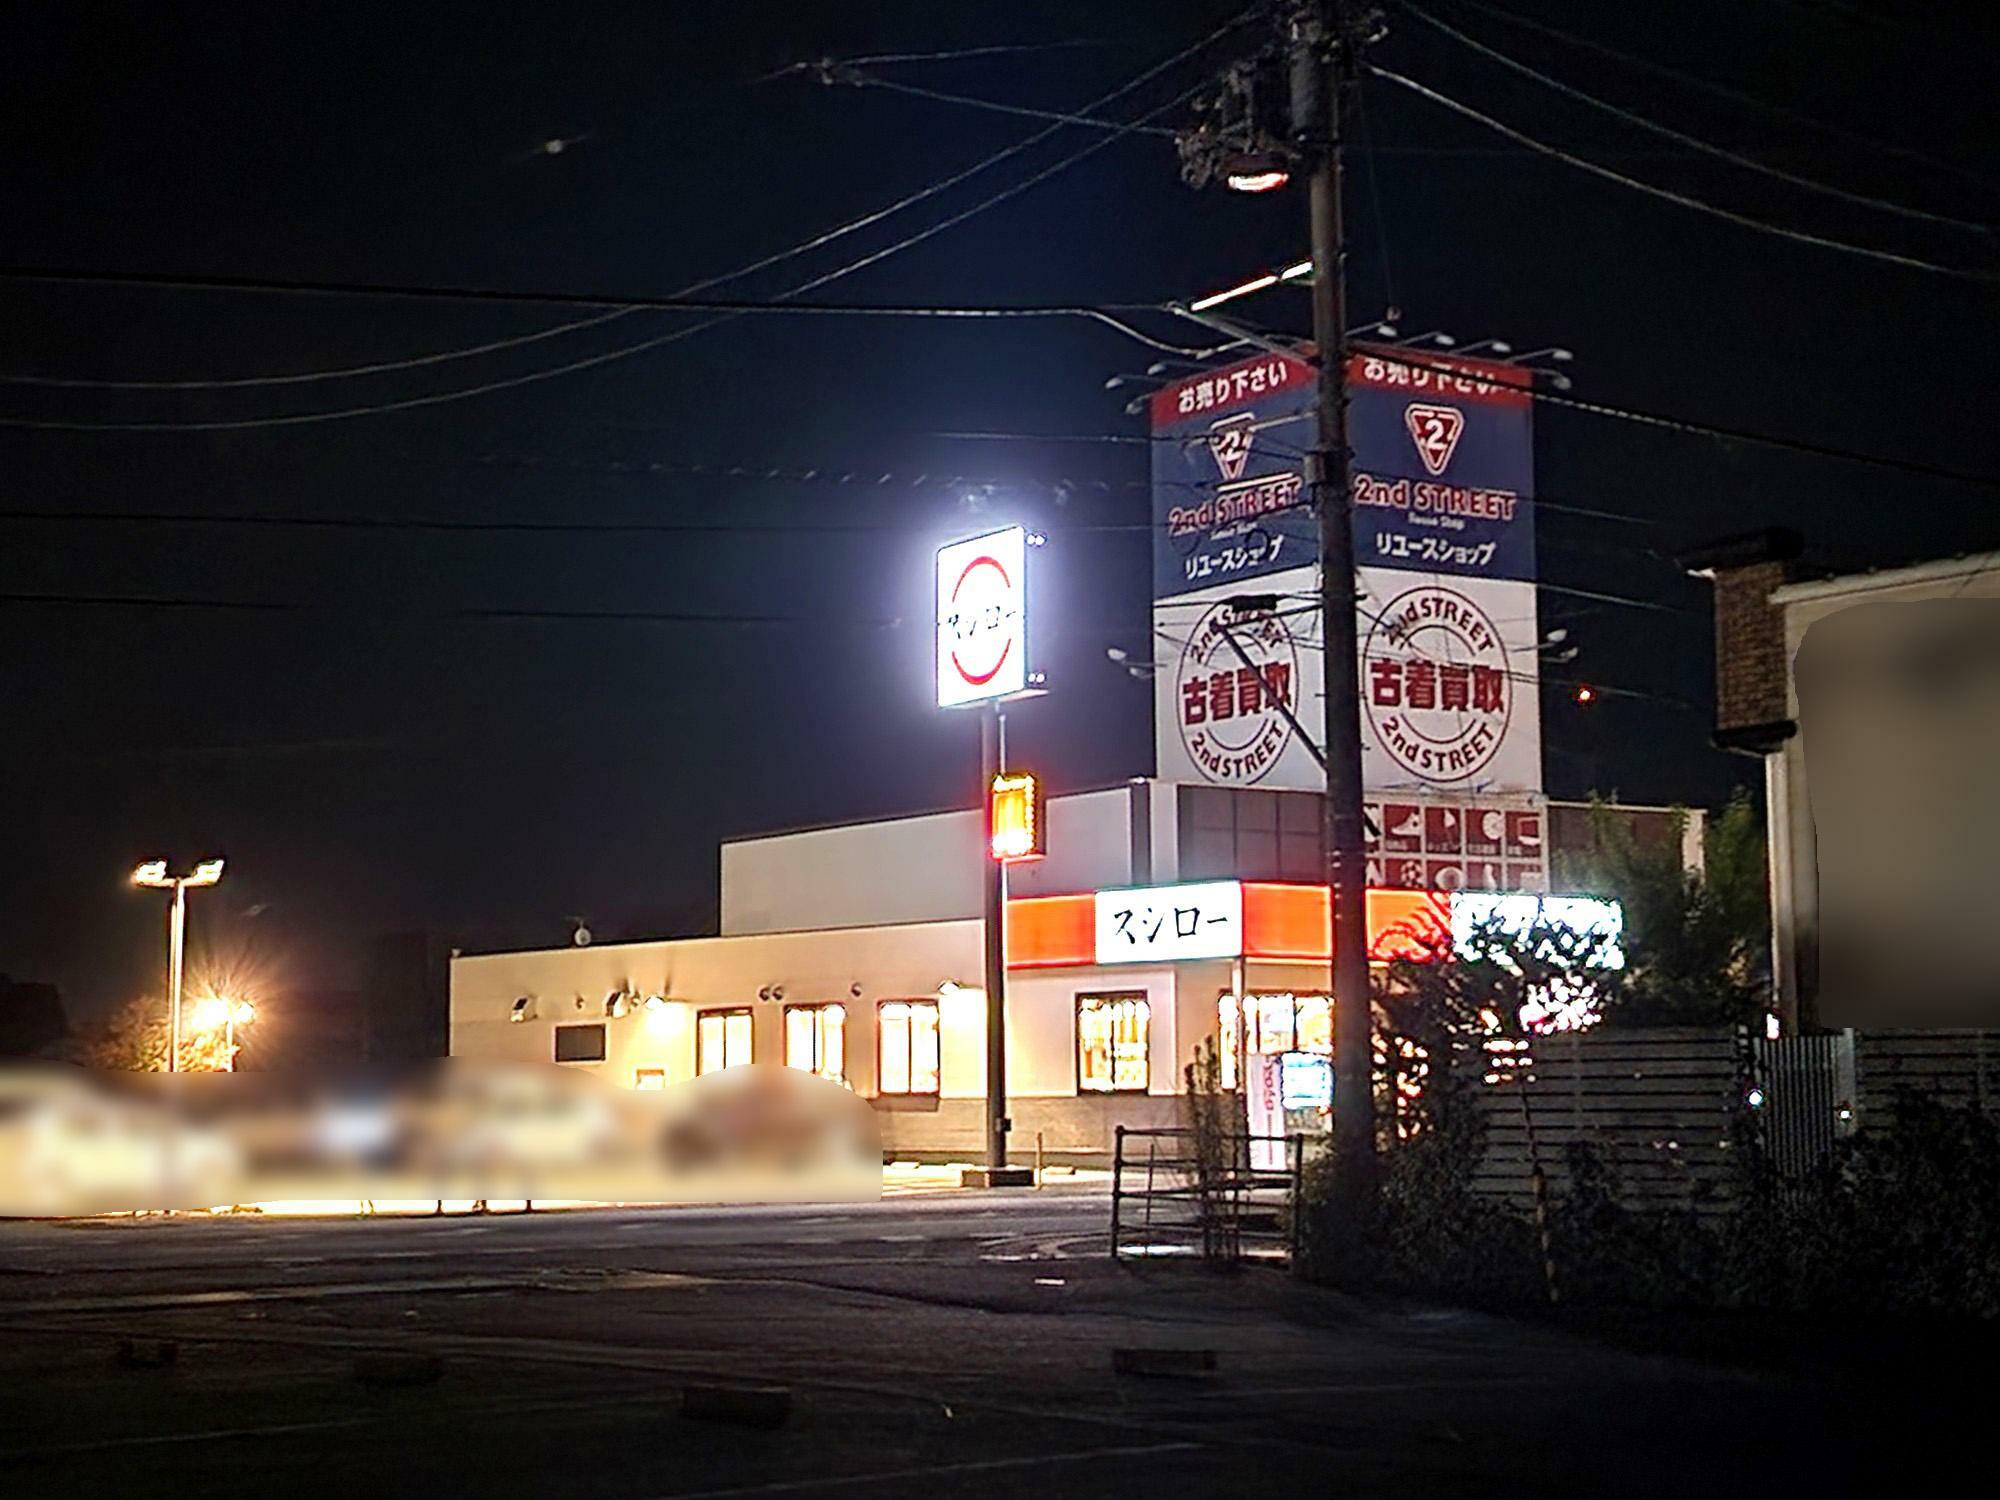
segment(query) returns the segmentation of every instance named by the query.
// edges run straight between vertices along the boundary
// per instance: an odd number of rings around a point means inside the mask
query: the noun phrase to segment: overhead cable
[[[1879,211],[1986,235],[1994,231],[1990,225],[1926,211],[1841,188],[1781,169],[1652,120],[1543,73],[1482,42],[1406,0],[1399,0],[1401,7],[1418,20],[1493,61],[1556,92],[1691,149],[1808,191]]]
[[[716,318],[549,368],[455,390],[341,409],[258,418],[191,422],[84,423],[0,417],[0,426],[38,430],[143,432],[244,430],[314,424],[444,404],[543,381],[626,358],[693,335],[723,320]],[[908,248],[993,207],[1091,155],[1118,138],[1107,136],[973,205],[910,236],[779,294],[779,300],[802,295]],[[1193,43],[1084,107],[1091,112],[1119,99],[1207,47],[1242,24],[1255,9],[1238,14]],[[1031,146],[1065,127],[1054,124],[908,200],[924,197]],[[1199,357],[1215,351],[1160,344],[1105,313],[1099,320],[1161,351]],[[775,258],[783,258],[895,212],[903,202]],[[1179,105],[1198,90],[1192,88],[1139,118],[1149,119]]]
[[[1629,189],[1763,233],[1888,264],[1966,280],[1989,283],[2000,279],[1995,272],[1948,265],[1784,227],[1730,210],[1698,198],[1636,179],[1544,142],[1406,76],[1372,63],[1363,63],[1368,72],[1492,130],[1532,150]]]
[[[1955,164],[1936,159],[1909,147],[1878,140],[1700,76],[1574,34],[1543,22],[1475,0],[1455,0],[1456,4],[1506,24],[1545,36],[1565,45],[1581,49],[1752,110],[1759,111],[1845,142],[1926,165],[1992,192],[1995,185]]]

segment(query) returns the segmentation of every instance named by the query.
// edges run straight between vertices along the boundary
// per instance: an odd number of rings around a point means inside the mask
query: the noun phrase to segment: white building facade
[[[562,1063],[623,1087],[657,1088],[742,1062],[781,1063],[834,1077],[874,1103],[890,1158],[977,1161],[984,1143],[986,997],[982,994],[981,813],[968,810],[738,840],[722,846],[719,936],[457,956],[450,971],[453,1056]],[[1320,860],[1318,825],[1284,802],[1307,794],[1178,786],[1148,780],[1049,800],[1047,858],[1009,869],[1006,1021],[1012,1157],[1102,1162],[1117,1128],[1176,1125],[1186,1069],[1205,1041],[1218,1044],[1228,1087],[1248,1056],[1331,1052],[1326,889],[1308,879]],[[1384,958],[1414,925],[1448,932],[1446,896],[1416,889],[1371,891],[1370,924]],[[1224,935],[1173,942],[1173,923]],[[1154,893],[1151,907],[1124,899],[1135,888]]]

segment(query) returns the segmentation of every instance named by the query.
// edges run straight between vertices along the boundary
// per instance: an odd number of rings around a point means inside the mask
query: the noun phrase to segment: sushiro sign
[[[947,544],[936,553],[937,703],[946,708],[998,699],[1023,692],[1028,685],[1025,568],[1027,544],[1024,528],[1013,527]]]
[[[1097,964],[1235,957],[1243,952],[1243,890],[1234,880],[1180,884],[1170,886],[1098,890],[1094,897],[1095,955]]]
[[[1375,794],[1540,794],[1541,786],[1529,375],[1504,363],[1362,348],[1347,363],[1365,786]],[[1315,443],[1313,368],[1302,359],[1266,354],[1167,386],[1152,396],[1155,544],[1156,766],[1164,780],[1321,791],[1325,776],[1290,720],[1317,742],[1323,732],[1316,525],[1303,477],[1303,457]],[[1247,594],[1276,596],[1275,611],[1233,604]]]

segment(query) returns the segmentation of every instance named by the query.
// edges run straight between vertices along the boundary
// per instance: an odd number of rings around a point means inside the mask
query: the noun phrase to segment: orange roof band
[[[1324,886],[1243,882],[1243,956],[1250,958],[1331,961],[1330,897]],[[1007,965],[1013,969],[1090,965],[1095,963],[1095,893],[1014,899],[1007,904]],[[1449,943],[1450,917],[1448,894],[1386,889],[1367,892],[1367,911],[1371,961],[1426,957]]]

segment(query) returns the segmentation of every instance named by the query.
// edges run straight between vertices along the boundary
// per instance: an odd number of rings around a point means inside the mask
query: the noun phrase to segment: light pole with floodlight
[[[224,860],[214,859],[199,862],[189,874],[178,876],[169,875],[166,860],[155,860],[137,866],[131,877],[134,885],[171,891],[169,930],[169,1040],[167,1072],[178,1072],[184,955],[186,893],[188,889],[216,885],[222,876]]]

